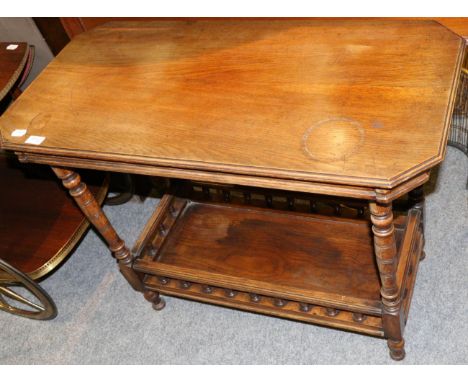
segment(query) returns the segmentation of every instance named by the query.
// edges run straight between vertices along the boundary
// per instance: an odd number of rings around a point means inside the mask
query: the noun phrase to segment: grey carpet
[[[59,316],[53,321],[37,322],[0,312],[0,363],[5,364],[278,364],[383,364],[391,363],[384,340],[322,327],[167,297],[167,306],[162,312],[154,312],[142,296],[134,292],[119,273],[104,244],[91,230],[66,263],[55,273],[40,284],[53,296],[59,310]],[[468,160],[462,153],[449,147],[446,160],[432,179],[428,187],[430,193],[427,198],[426,258],[420,265],[409,319],[405,334],[407,357],[402,363],[411,364],[466,364],[468,360],[467,280],[468,268],[468,216],[466,183],[468,171]],[[128,244],[132,245],[157,202],[149,198],[144,204],[135,199],[126,205],[104,208],[111,221]]]

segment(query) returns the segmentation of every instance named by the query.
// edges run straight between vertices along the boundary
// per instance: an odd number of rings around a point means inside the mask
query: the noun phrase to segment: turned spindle
[[[352,319],[356,322],[362,323],[361,322],[365,321],[366,317],[364,314],[360,313],[353,313],[352,315]]]
[[[222,193],[223,197],[223,201],[226,202],[230,202],[231,200],[231,195],[230,191],[226,190],[223,190]]]
[[[251,301],[257,303],[261,301],[261,296],[257,295],[258,294],[251,293],[249,296]]]
[[[281,308],[287,305],[287,301],[283,299],[276,298],[275,300],[274,298],[274,304],[276,307],[280,307]]]
[[[314,213],[318,211],[317,210],[316,202],[312,200],[309,201],[309,206],[310,212]]]
[[[168,209],[170,214],[173,218],[177,217],[177,211],[173,205],[171,205],[173,204],[169,205],[169,209]]]
[[[153,244],[149,244],[146,248],[149,255],[153,257],[157,254],[157,249]]]
[[[425,198],[423,186],[419,186],[408,193],[408,201],[410,205],[410,208],[416,209],[416,210],[420,211],[420,225],[421,231],[423,235],[423,247],[424,245],[424,240],[425,218]],[[424,259],[426,255],[424,249],[420,256],[420,260]]]
[[[97,230],[105,240],[114,256],[118,261],[119,267],[121,272],[134,289],[140,291],[145,291],[142,282],[139,276],[132,268],[133,258],[129,250],[126,246],[124,241],[118,235],[85,183],[81,181],[80,177],[77,173],[70,170],[56,167],[51,167],[54,172],[68,190],[83,213]]]
[[[210,200],[210,190],[208,186],[202,186],[202,192],[204,196],[204,198],[208,200],[209,198]]]
[[[301,310],[299,311],[305,312],[309,312],[311,309],[311,305],[306,303],[300,303],[299,309]]]
[[[166,285],[169,283],[169,279],[165,277],[158,277],[158,281],[161,283],[159,284]]]
[[[228,289],[224,291],[226,292],[225,293],[226,297],[232,298],[236,296],[237,295],[237,291],[232,290]]]
[[[370,202],[371,221],[373,225],[372,229],[374,237],[374,248],[381,284],[382,316],[382,320],[384,332],[388,340],[387,343],[390,350],[390,356],[395,360],[400,360],[404,358],[404,341],[402,336],[401,301],[400,292],[397,283],[397,277],[396,273],[398,264],[395,231],[393,223],[392,204],[388,203]]]
[[[166,236],[167,234],[167,229],[163,223],[162,223],[158,226],[158,230],[161,236]]]
[[[337,216],[341,216],[342,214],[342,208],[339,204],[335,204],[334,207],[334,214]]]
[[[411,208],[418,209],[421,213],[421,227],[424,233],[424,216],[425,202],[425,198],[423,186],[419,186],[408,193],[408,200]]]
[[[332,317],[334,317],[338,315],[340,311],[338,309],[332,308],[326,308],[326,315]]]

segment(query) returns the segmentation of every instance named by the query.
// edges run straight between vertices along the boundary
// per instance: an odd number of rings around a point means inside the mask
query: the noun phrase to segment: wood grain
[[[76,37],[0,120],[2,143],[7,148],[28,152],[112,161],[117,167],[123,163],[166,166],[183,171],[188,169],[352,185],[390,188],[432,167],[443,159],[447,134],[463,44],[460,38],[439,24],[431,21],[359,20],[220,20],[208,21],[122,22],[99,27]],[[23,139],[9,136],[14,128],[27,128],[29,134],[46,136],[41,146],[25,145]]]
[[[49,164],[108,243],[130,284],[158,309],[165,307],[159,292],[386,337],[393,359],[404,358],[403,332],[424,241],[420,219],[422,202],[416,191],[412,193],[413,209],[393,222],[392,201],[427,182],[430,169],[443,159],[465,42],[450,30],[431,20],[221,20],[217,19],[111,23],[78,35],[0,119],[1,144],[17,152],[21,160]],[[135,261],[77,174],[63,166],[135,173],[198,181],[200,200],[171,191],[152,216],[137,244]],[[372,230],[366,210],[353,201],[354,220],[340,216],[344,207],[338,202],[332,205],[332,215],[318,217],[315,202],[309,200],[308,211],[298,211],[299,195],[288,195],[279,206],[273,189],[367,199],[372,217]],[[46,138],[41,145],[29,145],[10,134],[17,127]],[[233,193],[238,185],[263,188],[262,206],[253,205],[253,196],[239,187],[240,197]],[[216,201],[209,189],[219,187]]]
[[[146,239],[136,252],[141,256],[133,265],[137,271],[226,287],[263,294],[309,302],[334,307],[345,307],[351,305],[360,312],[378,314],[381,308],[379,275],[374,258],[371,230],[368,221],[300,213],[290,213],[262,208],[209,202],[204,203],[192,202],[187,203],[185,199],[170,198],[171,204],[157,210],[144,230]],[[398,244],[403,233],[400,227],[397,231]],[[174,213],[168,214],[169,205],[173,208]],[[327,232],[336,232],[332,237]]]
[[[402,334],[408,312],[423,241],[420,222],[421,212],[415,208],[393,221],[388,204],[378,208],[371,202],[374,227],[372,232],[367,213],[361,215],[357,210],[347,218],[329,211],[327,204],[316,202],[313,214],[304,204],[304,194],[282,193],[277,191],[184,182],[171,185],[171,193],[166,194],[148,221],[134,249],[137,256],[132,268],[143,275],[145,289],[155,292],[148,297],[156,298],[156,308],[160,308],[160,293],[349,330],[388,338],[393,358],[400,359],[404,356]],[[385,307],[389,301],[398,301],[397,306]],[[403,320],[400,327],[393,319],[393,315]],[[344,207],[348,201],[337,201],[337,205]],[[374,257],[373,243],[377,252],[377,263]],[[290,200],[296,201],[292,210]]]
[[[131,21],[160,20],[163,18],[136,18],[126,17],[122,18],[112,17],[70,17],[66,18],[59,18],[66,29],[71,39],[72,38],[83,32],[94,28],[98,26],[112,21],[123,20]],[[462,37],[468,38],[468,18],[464,17],[436,17],[432,18],[424,17],[399,17],[390,19],[395,20],[434,20],[445,26]],[[389,18],[349,18],[345,19],[358,19],[362,20],[366,19],[381,20]],[[207,19],[202,17],[190,18],[194,20]],[[170,20],[179,20],[183,18],[171,17]],[[344,19],[342,18],[325,18],[329,20],[332,19]],[[325,19],[323,18],[308,18],[311,19]]]
[[[329,316],[327,312],[329,308],[307,304],[299,303],[295,301],[287,301],[284,306],[279,307],[274,303],[278,300],[267,296],[256,296],[259,300],[253,300],[251,295],[247,293],[238,291],[231,297],[227,295],[225,289],[213,287],[212,293],[208,294],[204,293],[200,284],[193,283],[187,288],[181,288],[177,280],[169,280],[167,284],[163,285],[155,276],[148,276],[145,283],[147,288],[155,291],[159,291],[166,295],[192,299],[198,301],[212,303],[219,305],[280,317],[302,321],[334,328],[354,331],[380,337],[384,336],[382,328],[381,318],[376,316],[364,316],[364,323],[358,323],[353,317],[354,314],[348,311],[339,311],[339,314],[334,317]]]

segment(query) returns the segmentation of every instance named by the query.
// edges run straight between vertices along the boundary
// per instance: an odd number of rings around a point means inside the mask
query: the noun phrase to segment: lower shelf
[[[384,336],[381,317],[382,312],[379,277],[373,250],[373,239],[370,224],[367,219],[348,218],[266,208],[245,204],[239,204],[166,195],[161,201],[145,229],[135,250],[137,254],[133,269],[144,274],[145,288],[167,294],[267,314],[380,336]],[[407,312],[417,266],[415,262],[422,249],[422,239],[419,229],[419,212],[412,210],[407,216],[399,219],[395,232],[400,253],[398,271],[399,282],[407,300],[403,305]]]

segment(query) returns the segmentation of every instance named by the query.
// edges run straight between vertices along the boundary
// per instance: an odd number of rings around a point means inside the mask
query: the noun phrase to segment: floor
[[[144,298],[133,291],[119,273],[104,244],[92,230],[86,236],[65,264],[41,284],[53,297],[59,309],[58,317],[52,321],[37,322],[0,312],[0,364],[295,364],[392,364],[384,340],[307,324],[167,297],[167,307],[160,312],[154,312]],[[405,334],[407,355],[402,364],[466,364],[468,360],[468,322],[467,318],[468,284],[468,192],[466,188],[468,169],[468,159],[459,151],[449,147],[445,162],[433,175],[427,189],[426,258],[420,266],[409,319]],[[117,230],[131,247],[158,200],[148,198],[143,204],[136,198],[124,205],[115,207],[106,206],[105,210]]]

